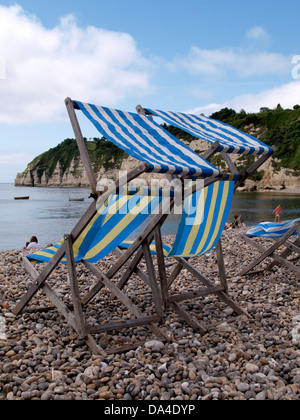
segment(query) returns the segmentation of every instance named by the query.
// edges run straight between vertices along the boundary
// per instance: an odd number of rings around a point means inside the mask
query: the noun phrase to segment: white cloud
[[[203,113],[207,115],[211,115],[214,112],[226,107],[235,109],[238,113],[242,108],[247,112],[258,112],[263,107],[267,107],[271,109],[275,108],[279,103],[284,108],[293,108],[293,106],[300,103],[300,81],[294,81],[278,87],[255,94],[246,94],[235,97],[221,104],[211,104],[191,110],[186,111],[195,114]]]
[[[265,51],[250,52],[244,49],[220,49],[210,50],[202,49],[196,46],[192,46],[187,56],[177,57],[170,66],[173,71],[184,70],[195,76],[201,76],[209,79],[222,78],[233,74],[240,78],[259,77],[269,75],[281,76],[289,74],[291,70],[291,58],[278,53],[273,53]]]
[[[63,101],[67,96],[86,101],[93,101],[102,105],[112,106],[128,95],[138,92],[147,92],[149,88],[149,72],[152,66],[140,53],[134,39],[126,33],[112,32],[91,26],[80,28],[72,16],[68,16],[60,20],[59,25],[52,29],[46,29],[36,17],[26,14],[22,8],[18,5],[9,7],[0,6],[0,55],[5,58],[6,80],[0,80],[1,101],[0,106],[0,123],[13,124],[26,124],[55,122],[60,121],[65,114]]]
[[[293,108],[294,105],[299,104],[300,92],[300,81],[294,81],[287,84],[260,93],[255,95],[253,94],[239,96],[227,102],[233,107],[233,108],[239,110],[243,108],[248,111],[251,112],[251,111],[256,112],[262,107],[275,108],[279,103],[284,108]]]
[[[270,35],[260,26],[254,26],[247,32],[246,37],[247,38],[251,40],[269,41],[270,39]]]
[[[2,56],[0,56],[0,80],[5,80],[6,78],[6,62],[4,57]]]

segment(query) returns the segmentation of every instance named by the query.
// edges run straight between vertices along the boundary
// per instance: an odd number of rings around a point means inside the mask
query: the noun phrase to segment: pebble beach
[[[94,355],[62,318],[56,309],[45,309],[50,304],[41,292],[31,301],[29,309],[19,316],[13,314],[14,307],[27,290],[31,280],[19,260],[20,251],[6,251],[0,253],[0,400],[157,400],[166,401],[227,400],[300,400],[300,301],[299,276],[282,267],[274,267],[272,271],[241,277],[238,272],[257,256],[257,251],[249,247],[238,235],[243,230],[223,232],[222,241],[230,295],[252,317],[238,316],[215,296],[207,296],[181,304],[191,315],[206,324],[207,332],[202,335],[194,331],[172,311],[168,310],[160,328],[169,338],[169,342],[162,342],[147,329],[142,327],[113,333],[103,334],[97,338],[103,348],[135,341],[144,342],[136,349],[104,357]],[[131,317],[127,309],[106,289],[88,305],[85,315],[89,322],[96,321],[100,323]],[[153,305],[150,293],[138,278],[132,277],[126,290],[129,296],[147,315],[153,314]],[[69,300],[69,291],[66,266],[60,265],[48,282],[64,299]],[[202,257],[194,258],[191,262],[206,275],[217,280],[216,255],[212,252]],[[96,281],[81,264],[77,266],[81,292],[86,293]],[[184,269],[176,282],[176,289],[182,291],[193,290],[196,280]],[[114,257],[110,256],[98,264],[103,271],[109,267]],[[167,269],[173,269],[169,260]]]

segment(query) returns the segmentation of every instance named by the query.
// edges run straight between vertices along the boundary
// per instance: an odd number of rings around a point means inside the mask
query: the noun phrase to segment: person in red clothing
[[[280,216],[282,212],[282,207],[280,203],[278,207],[275,207],[277,208],[273,211],[273,215],[275,212],[275,218],[274,222],[275,224],[277,220],[279,224],[280,222],[281,224]]]

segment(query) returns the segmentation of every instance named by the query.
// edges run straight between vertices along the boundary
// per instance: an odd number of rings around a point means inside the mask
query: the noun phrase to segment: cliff
[[[279,151],[252,178],[247,181],[244,190],[295,190],[300,188],[300,106],[296,105],[293,110],[283,110],[279,105],[274,111],[263,107],[259,114],[248,114],[243,111],[237,113],[233,110],[225,109],[212,115],[213,118],[221,120],[258,138],[270,145],[275,145]],[[23,173],[16,174],[15,186],[46,187],[89,187],[88,181],[78,150],[75,140],[67,139],[54,148],[35,158],[27,167]],[[94,138],[86,142],[94,170],[97,176],[97,180],[106,183],[108,179],[115,180],[118,176],[120,170],[127,171],[137,166],[137,161],[126,154],[104,138],[100,139]],[[195,152],[202,154],[208,148],[210,144],[194,138],[176,128],[163,125],[173,134],[187,143]],[[250,163],[254,158],[250,156],[235,156],[233,158],[238,168],[242,169]],[[139,182],[156,180],[156,185],[161,185],[165,176],[145,174]],[[226,166],[219,155],[212,157],[211,163],[221,168]]]
[[[27,167],[24,172],[17,174],[15,181],[15,186],[40,187],[89,187],[88,180],[81,160],[75,139],[67,139],[56,147],[36,157]],[[127,156],[123,151],[104,139],[95,138],[85,142],[90,156],[94,171],[100,179],[106,173],[112,175],[121,168],[123,160]]]

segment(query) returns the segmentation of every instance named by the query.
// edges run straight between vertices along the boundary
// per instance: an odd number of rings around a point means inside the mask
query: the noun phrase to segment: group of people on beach
[[[234,217],[234,221],[231,223],[226,223],[225,226],[224,230],[235,229],[239,228],[246,227],[244,219],[240,216],[239,215],[235,215]],[[280,203],[274,210],[272,214],[275,214],[275,218],[274,223],[281,223],[281,218],[280,218],[282,211],[282,207]]]
[[[231,223],[226,223],[224,229],[225,230],[234,229],[243,228],[241,227],[246,227],[245,222],[245,221],[241,216],[237,215],[234,216],[234,221]]]

